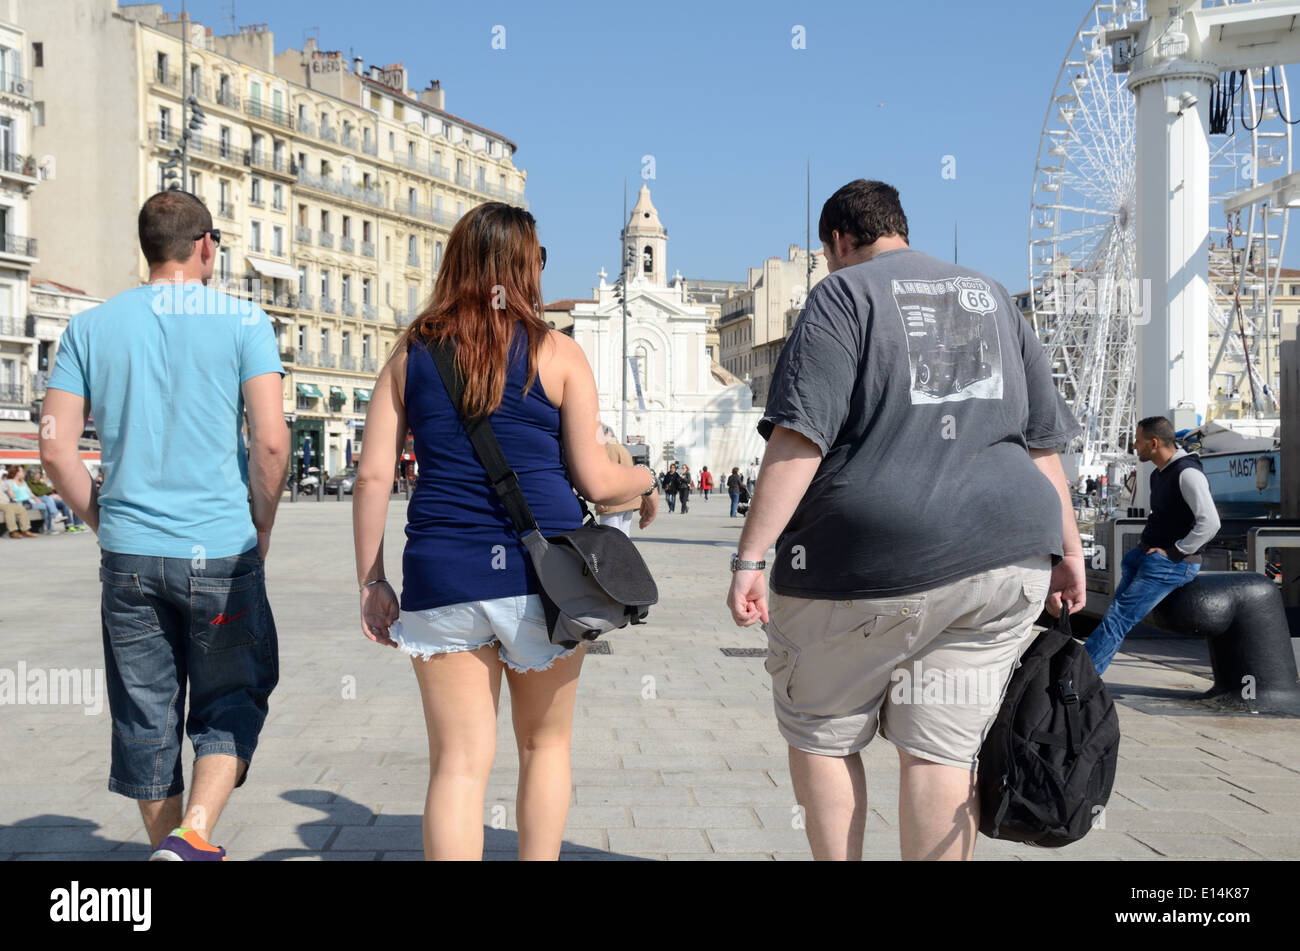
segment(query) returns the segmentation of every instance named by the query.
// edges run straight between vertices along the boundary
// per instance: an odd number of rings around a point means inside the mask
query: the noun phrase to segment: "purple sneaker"
[[[150,857],[149,861],[226,861],[226,852],[225,848],[211,845],[195,830],[178,827],[162,841]]]

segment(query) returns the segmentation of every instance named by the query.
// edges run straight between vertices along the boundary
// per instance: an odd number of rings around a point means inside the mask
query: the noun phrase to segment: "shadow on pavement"
[[[281,861],[322,855],[328,858],[347,858],[349,852],[379,853],[378,858],[383,859],[386,853],[397,853],[388,859],[423,861],[422,818],[421,814],[378,813],[343,796],[327,803],[312,801],[318,790],[290,790],[282,794],[283,800],[313,807],[323,813],[321,819],[297,824],[296,833],[304,844],[303,848],[273,849],[250,859],[257,861]],[[484,860],[516,860],[518,855],[518,837],[515,831],[484,826]],[[651,861],[642,858],[564,842],[560,854],[561,861],[606,860]],[[320,847],[308,847],[312,842],[321,842]]]
[[[147,859],[152,849],[144,843],[104,837],[99,834],[100,823],[85,818],[54,814],[41,814],[0,827],[0,853],[9,853],[15,861],[137,861]]]

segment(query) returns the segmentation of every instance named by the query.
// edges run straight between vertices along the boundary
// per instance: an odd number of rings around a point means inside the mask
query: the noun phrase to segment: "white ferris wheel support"
[[[1209,395],[1208,313],[1209,303],[1209,106],[1211,89],[1222,73],[1300,62],[1300,1],[1268,0],[1203,9],[1199,0],[1151,0],[1147,6],[1148,19],[1105,33],[1115,72],[1128,72],[1127,87],[1135,96],[1137,274],[1151,285],[1151,313],[1138,334],[1137,416],[1168,415],[1179,429],[1206,417]],[[1138,481],[1138,505],[1146,505],[1149,466],[1145,465]]]

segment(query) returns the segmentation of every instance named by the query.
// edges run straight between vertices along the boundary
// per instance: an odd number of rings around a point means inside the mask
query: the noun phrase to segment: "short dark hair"
[[[1175,432],[1172,422],[1164,416],[1152,416],[1140,420],[1137,425],[1147,437],[1153,438],[1168,446],[1173,446],[1175,439]]]
[[[882,236],[897,235],[906,241],[908,237],[908,224],[896,188],[881,181],[858,179],[841,187],[824,203],[819,220],[818,234],[821,241],[828,246],[832,246],[832,231],[855,237],[858,246],[870,245]]]
[[[195,237],[213,229],[213,222],[209,210],[196,195],[178,190],[169,190],[155,194],[145,202],[139,214],[138,225],[139,242],[147,262],[152,266],[170,261],[178,263],[188,261],[194,253]]]

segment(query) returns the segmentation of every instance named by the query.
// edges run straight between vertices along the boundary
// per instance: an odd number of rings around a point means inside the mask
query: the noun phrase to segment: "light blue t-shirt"
[[[61,340],[48,386],[88,398],[100,439],[104,482],[99,493],[101,548],[112,552],[182,558],[219,558],[239,554],[257,545],[249,504],[247,454],[241,432],[244,408],[241,383],[266,373],[284,373],[269,317],[256,305],[194,283],[143,285],[73,317]]]

